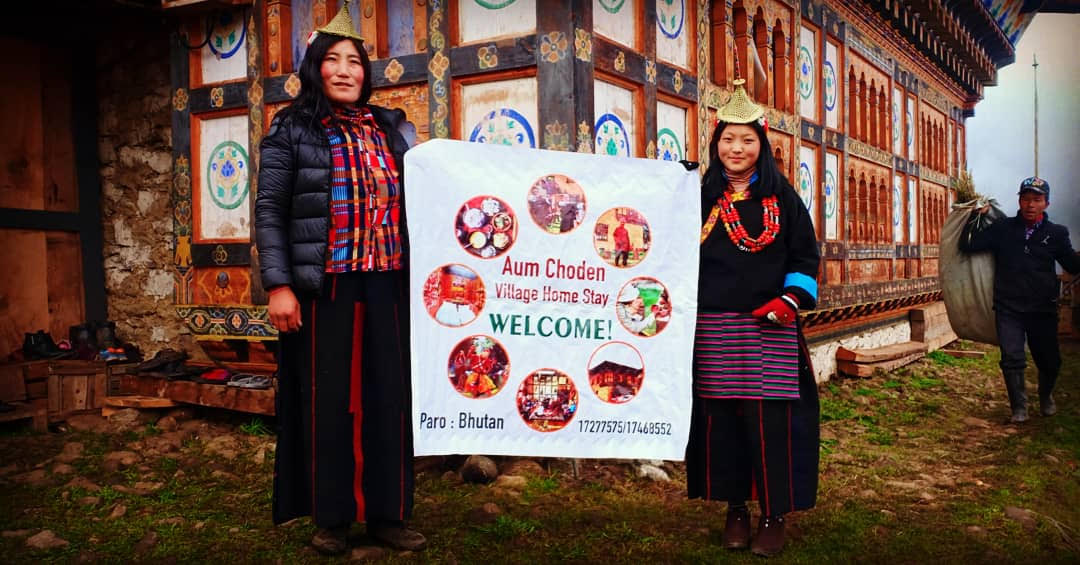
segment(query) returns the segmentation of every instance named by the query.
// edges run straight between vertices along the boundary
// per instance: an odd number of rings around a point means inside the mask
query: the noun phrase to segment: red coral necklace
[[[778,200],[775,194],[762,199],[764,231],[756,238],[751,238],[746,231],[727,191],[719,197],[702,229],[701,242],[703,243],[711,232],[718,220],[722,220],[725,230],[733,244],[741,251],[752,253],[759,252],[772,243],[775,239],[780,227]]]

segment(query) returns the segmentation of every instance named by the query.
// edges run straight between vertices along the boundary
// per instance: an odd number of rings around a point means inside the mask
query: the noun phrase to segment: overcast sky
[[[1074,247],[1080,246],[1080,32],[1080,14],[1037,14],[1017,45],[1015,62],[997,71],[998,86],[984,88],[984,99],[975,106],[975,116],[967,120],[967,159],[978,192],[996,198],[1006,213],[1012,216],[1017,210],[1017,190],[1021,180],[1034,174],[1033,127],[1033,81],[1032,54],[1038,58],[1039,150],[1039,175],[1051,184],[1051,205],[1048,211],[1052,220],[1068,226]]]

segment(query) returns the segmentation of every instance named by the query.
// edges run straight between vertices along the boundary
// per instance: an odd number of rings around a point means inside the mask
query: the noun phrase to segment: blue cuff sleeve
[[[816,302],[818,286],[814,278],[802,273],[796,272],[786,274],[783,285],[785,287],[793,286],[806,291]]]

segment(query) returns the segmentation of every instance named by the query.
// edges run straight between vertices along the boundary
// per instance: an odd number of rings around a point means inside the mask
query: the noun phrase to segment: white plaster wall
[[[837,340],[818,344],[810,346],[810,353],[816,382],[821,383],[827,381],[835,376],[837,372],[836,352],[841,346],[849,349],[872,348],[906,342],[911,340],[911,329],[908,321],[904,320],[891,325],[874,329],[866,332],[843,337]]]

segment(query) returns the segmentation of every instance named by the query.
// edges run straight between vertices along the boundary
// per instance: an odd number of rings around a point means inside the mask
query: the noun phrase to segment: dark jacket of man
[[[262,281],[265,289],[288,284],[296,292],[320,292],[325,271],[330,227],[330,198],[331,160],[328,136],[323,125],[306,114],[290,113],[275,118],[260,146],[261,157],[254,214],[254,218]],[[386,136],[400,175],[399,183],[404,187],[404,153],[409,147],[400,129],[405,123],[405,112],[368,105],[378,125]],[[408,248],[404,206],[401,213],[402,242],[407,254]]]
[[[1055,260],[1067,271],[1074,274],[1080,272],[1080,258],[1073,249],[1066,226],[1052,223],[1046,213],[1042,222],[1029,238],[1025,239],[1025,223],[1019,213],[1014,217],[1002,219],[968,240],[966,227],[961,242],[961,250],[967,252],[992,251],[995,258],[994,303],[996,310],[1004,309],[1015,312],[1056,312],[1060,288],[1054,265]]]

